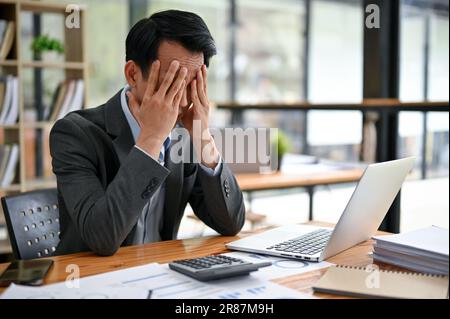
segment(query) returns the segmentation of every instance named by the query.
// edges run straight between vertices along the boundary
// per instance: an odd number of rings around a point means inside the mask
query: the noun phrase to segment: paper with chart
[[[80,279],[79,283],[80,291],[87,290],[92,294],[113,290],[118,292],[122,289],[134,289],[143,293],[142,298],[146,298],[149,296],[156,299],[209,298],[230,299],[249,298],[254,299],[275,299],[279,298],[286,299],[312,298],[310,296],[268,281],[257,278],[253,276],[242,276],[205,283],[198,281],[169,269],[168,265],[149,264],[147,265],[130,268],[84,278]],[[62,296],[67,289],[66,283],[59,283],[36,288],[36,295],[41,295],[39,289],[43,292],[52,291],[55,296]],[[74,295],[73,298],[81,298],[84,296],[78,296]],[[27,293],[22,298],[30,297]]]
[[[59,285],[55,287],[55,285],[51,285],[39,287],[34,287],[11,284],[7,290],[0,296],[0,299],[144,299],[148,297],[148,291],[140,288],[125,288],[117,289],[109,287],[95,287],[73,288],[67,288],[69,287]]]
[[[182,276],[186,281],[186,278],[200,285],[195,290],[187,291],[180,291],[165,292],[162,294],[156,293],[156,297],[161,298],[190,298],[213,299],[311,299],[315,297],[297,291],[254,276],[256,272],[246,276],[241,276],[212,281],[207,283],[202,283],[180,274],[170,269],[166,263],[162,266],[173,275],[178,276]]]
[[[267,281],[261,280],[250,275],[238,280],[234,280],[224,279],[222,283],[214,283],[217,285],[222,287],[222,289],[216,292],[212,292],[206,295],[197,298],[222,299],[315,299],[314,296],[305,294],[289,288]],[[191,298],[187,295],[186,297],[180,297],[183,298]]]
[[[244,260],[253,263],[264,262],[268,261],[272,262],[272,266],[260,268],[260,269],[252,274],[254,277],[265,280],[269,280],[296,275],[320,269],[327,268],[334,264],[327,262],[310,262],[285,258],[263,255],[254,253],[232,252],[223,254],[223,255]]]

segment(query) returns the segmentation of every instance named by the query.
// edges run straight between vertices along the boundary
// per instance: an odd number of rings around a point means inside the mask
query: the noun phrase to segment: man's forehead
[[[161,73],[166,73],[172,61],[175,60],[179,61],[181,66],[187,67],[189,74],[193,74],[201,68],[204,63],[204,57],[202,52],[192,52],[188,50],[179,44],[175,42],[163,41],[158,49],[158,58],[161,63]]]

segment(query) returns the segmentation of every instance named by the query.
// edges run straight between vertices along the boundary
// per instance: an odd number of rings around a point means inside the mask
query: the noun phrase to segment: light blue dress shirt
[[[159,241],[161,240],[160,233],[163,226],[163,218],[166,188],[164,182],[155,192],[143,209],[140,217],[137,223],[135,235],[133,240],[133,244],[141,244]],[[129,89],[128,85],[124,87],[121,93],[121,106],[133,136],[135,143],[140,133],[140,128],[138,123],[129,109],[126,93]],[[211,176],[216,176],[220,174],[222,167],[222,159],[219,157],[219,162],[214,170],[201,164],[199,166]],[[158,162],[160,165],[164,166],[165,153],[171,145],[170,135],[165,141],[159,155]],[[136,145],[134,146],[154,160],[151,156]]]

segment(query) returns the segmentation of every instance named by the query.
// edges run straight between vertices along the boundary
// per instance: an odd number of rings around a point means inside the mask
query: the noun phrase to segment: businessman
[[[95,108],[73,112],[56,122],[50,134],[50,146],[53,170],[57,178],[61,233],[56,255],[89,250],[104,256],[113,255],[120,246],[140,244],[176,238],[185,207],[189,203],[200,220],[223,235],[234,235],[240,231],[246,218],[243,197],[234,177],[222,159],[209,132],[208,119],[210,106],[207,95],[207,68],[210,58],[216,54],[215,43],[205,23],[199,16],[188,12],[170,10],[157,13],[134,24],[127,37],[125,74],[127,85],[103,105]],[[175,127],[183,127],[188,133],[188,142],[179,147],[180,140],[172,137],[171,133]],[[198,159],[186,161],[174,160],[171,148],[176,146],[182,152],[191,152],[182,158]],[[195,127],[199,128],[202,134],[195,134]]]

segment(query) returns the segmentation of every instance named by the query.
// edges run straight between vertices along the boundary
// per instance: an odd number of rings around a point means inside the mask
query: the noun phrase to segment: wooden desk
[[[309,196],[309,221],[313,221],[313,202],[315,186],[338,184],[357,182],[361,177],[364,171],[363,169],[359,168],[353,169],[331,169],[327,171],[309,174],[293,174],[280,172],[269,174],[260,174],[254,173],[250,174],[236,174],[236,178],[241,190],[248,193],[250,205],[251,207],[252,196],[252,192],[256,191],[282,189],[293,188],[305,188]]]
[[[224,237],[220,236],[181,240],[177,240],[161,242],[144,245],[125,247],[120,249],[114,256],[108,257],[101,257],[97,256],[92,253],[83,253],[54,257],[50,258],[55,262],[45,281],[46,284],[64,281],[68,273],[65,272],[66,266],[70,264],[77,264],[80,268],[80,275],[83,277],[155,262],[162,263],[166,263],[178,259],[199,257],[212,254],[224,253],[230,251],[225,248],[225,243],[244,237],[249,234],[243,234],[233,237]],[[369,240],[337,255],[327,261],[337,264],[357,266],[364,266],[372,263],[372,258],[367,255],[372,249],[372,241]],[[307,293],[312,294],[312,286],[323,274],[327,270],[323,269],[299,275],[278,279],[273,281],[282,285]],[[337,298],[337,296],[322,294],[315,294],[316,296],[326,298]],[[0,272],[4,271],[8,264],[0,264]],[[326,226],[333,226],[329,224],[316,222],[311,224]],[[394,267],[380,265],[384,269],[399,269]],[[0,293],[4,290],[0,288]]]

